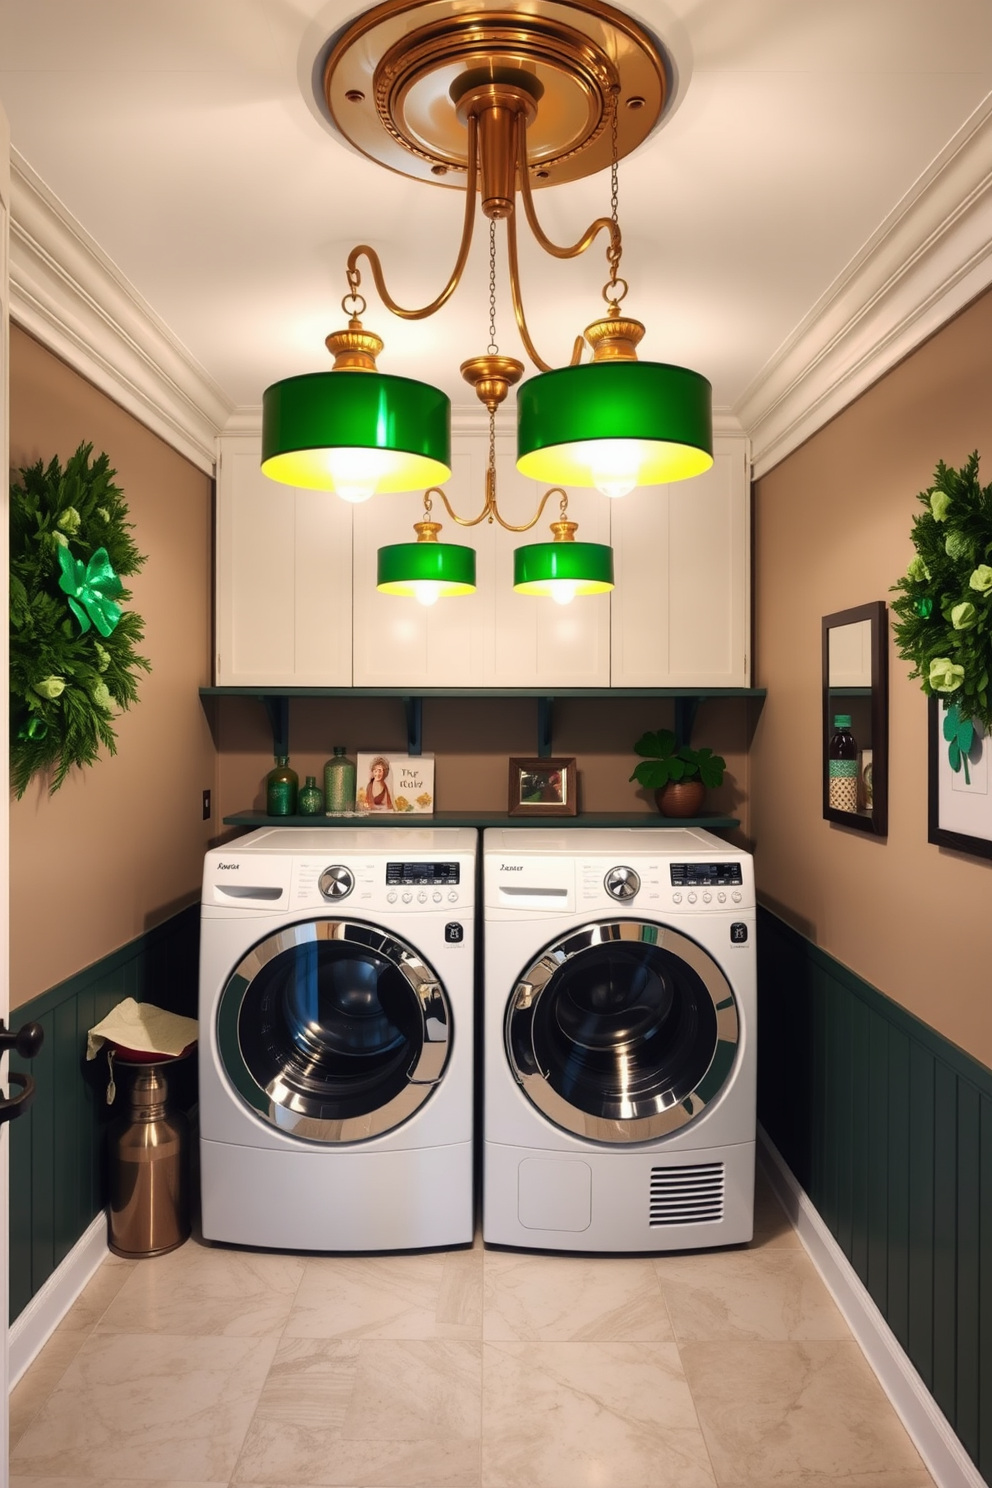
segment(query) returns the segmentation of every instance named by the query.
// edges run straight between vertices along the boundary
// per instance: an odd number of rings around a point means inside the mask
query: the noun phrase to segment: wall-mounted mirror
[[[887,834],[887,757],[888,753],[887,614],[884,602],[875,602],[823,617],[822,624],[823,726],[823,816],[827,820],[879,835]]]

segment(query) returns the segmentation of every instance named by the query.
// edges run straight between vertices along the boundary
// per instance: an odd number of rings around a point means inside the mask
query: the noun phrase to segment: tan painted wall
[[[992,965],[987,932],[992,895],[992,862],[938,848],[927,843],[927,701],[890,639],[890,822],[887,842],[822,820],[821,768],[821,617],[850,606],[891,597],[888,591],[914,555],[909,535],[918,491],[929,488],[937,460],[959,467],[975,447],[984,455],[983,481],[992,480],[992,293],[974,304],[756,485],[755,502],[756,683],[769,689],[751,754],[752,816],[759,889],[766,903],[826,951],[987,1065],[992,1065]]]
[[[201,791],[216,788],[214,748],[196,689],[209,679],[211,640],[211,481],[21,330],[11,328],[10,459],[14,470],[57,454],[63,462],[84,439],[107,453],[129,506],[138,548],[149,556],[144,570],[129,583],[147,632],[142,648],[154,670],[140,682],[140,702],[117,720],[118,754],[72,776],[53,797],[36,778],[20,802],[12,802],[10,827],[11,911],[11,1005],[16,1006],[150,928],[196,898],[211,824],[202,822]]]

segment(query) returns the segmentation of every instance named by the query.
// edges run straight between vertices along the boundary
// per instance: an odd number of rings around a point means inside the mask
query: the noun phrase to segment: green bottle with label
[[[296,772],[289,766],[289,755],[277,756],[275,758],[275,765],[266,778],[266,811],[269,816],[292,816],[296,814],[298,791],[298,777]]]

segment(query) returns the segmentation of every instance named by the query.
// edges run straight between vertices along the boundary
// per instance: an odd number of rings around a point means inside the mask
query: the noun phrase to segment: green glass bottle
[[[343,815],[353,813],[355,809],[356,793],[356,764],[346,757],[345,746],[333,746],[333,757],[324,765],[324,785],[325,813],[329,816]]]
[[[266,779],[266,811],[269,816],[293,816],[297,811],[298,775],[289,765],[289,756],[275,756],[275,766],[269,773]]]
[[[319,816],[323,814],[324,804],[323,792],[317,785],[315,776],[307,775],[304,787],[299,790],[297,811],[300,816]]]

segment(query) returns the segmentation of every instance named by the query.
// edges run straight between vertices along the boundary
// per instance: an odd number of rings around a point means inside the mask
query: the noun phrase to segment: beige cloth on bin
[[[95,1059],[105,1041],[138,1051],[177,1056],[198,1037],[198,1024],[196,1019],[174,1014],[151,1004],[138,1003],[130,997],[117,1004],[103,1020],[88,1031],[86,1060]]]

